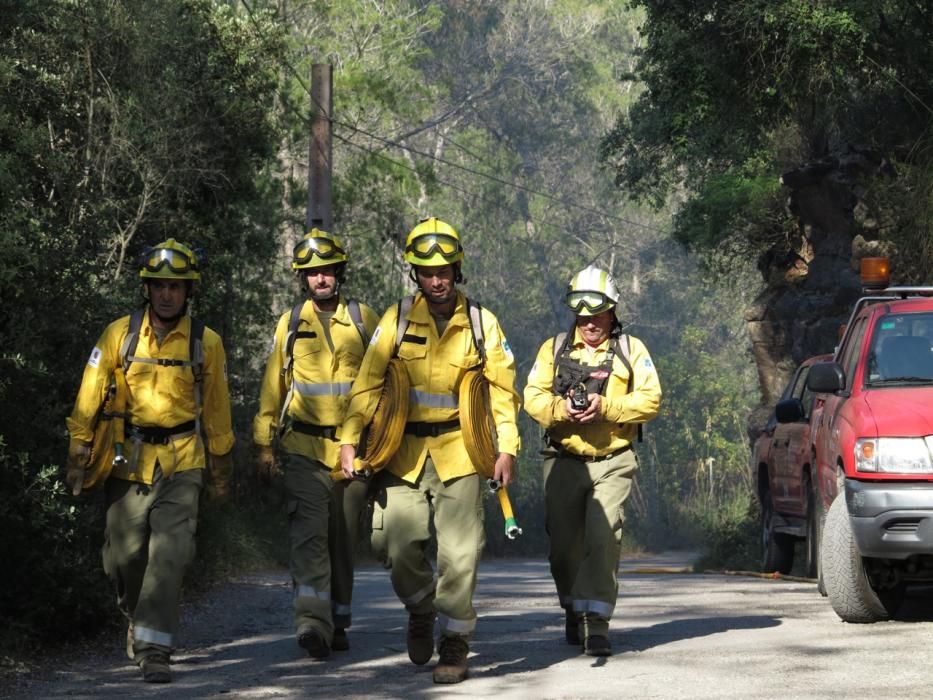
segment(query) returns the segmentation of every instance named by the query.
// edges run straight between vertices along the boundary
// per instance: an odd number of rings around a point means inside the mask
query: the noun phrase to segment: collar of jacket
[[[352,323],[347,306],[346,301],[342,295],[338,294],[338,303],[332,317],[335,321],[343,325],[351,325]],[[307,299],[303,308],[300,314],[300,319],[310,325],[313,320],[320,322],[317,312],[311,299]]]
[[[587,345],[582,338],[579,328],[575,328],[574,333],[574,339],[572,345],[573,349],[582,349]],[[593,350],[596,352],[606,352],[612,339],[610,335]]]
[[[414,302],[407,316],[408,321],[415,324],[428,325],[433,326],[433,320],[429,310],[428,305],[421,292],[418,292]],[[461,292],[457,291],[457,302],[452,316],[448,321],[448,326],[469,327],[469,318],[467,313],[466,298]]]
[[[162,343],[176,333],[180,334],[185,338],[190,337],[191,327],[191,316],[187,313],[179,319],[175,327],[166,333]],[[143,316],[142,322],[140,328],[140,338],[148,338],[154,334],[154,328],[150,322],[151,306]]]

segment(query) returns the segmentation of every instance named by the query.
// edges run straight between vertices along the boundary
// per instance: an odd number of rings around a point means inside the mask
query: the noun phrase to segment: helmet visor
[[[173,273],[182,274],[192,271],[197,271],[198,267],[186,254],[178,250],[167,248],[154,248],[144,255],[142,268],[148,272],[155,273],[166,267]]]
[[[575,291],[567,294],[566,303],[576,314],[586,311],[592,314],[597,314],[609,309],[613,306],[613,302],[603,293],[590,291]]]
[[[327,259],[341,255],[346,255],[345,251],[331,239],[320,237],[314,237],[301,240],[295,247],[293,251],[293,261],[297,264],[305,264],[315,255],[322,259]]]
[[[418,236],[406,247],[405,252],[411,254],[420,259],[428,259],[433,256],[436,252],[446,258],[455,256],[462,251],[459,240],[453,236],[446,234],[433,233]]]

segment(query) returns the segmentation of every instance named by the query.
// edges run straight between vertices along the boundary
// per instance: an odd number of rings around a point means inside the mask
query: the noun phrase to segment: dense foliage
[[[274,116],[267,108],[281,47],[274,30],[260,35],[229,10],[206,0],[135,2],[37,2],[3,2],[0,32],[0,77],[4,98],[0,104],[0,235],[4,252],[0,267],[0,348],[0,520],[6,564],[0,583],[0,616],[24,627],[19,632],[77,632],[99,624],[101,602],[110,596],[97,556],[102,533],[96,496],[77,502],[65,497],[56,471],[65,454],[64,426],[88,351],[106,324],[140,302],[133,260],[142,247],[172,235],[210,251],[211,263],[197,311],[226,336],[235,392],[254,380],[241,375],[239,358],[250,354],[249,318],[264,313],[267,295],[255,262],[274,244],[265,233],[278,217],[264,189],[275,186],[261,175],[278,145]]]
[[[698,250],[723,249],[756,255],[767,252],[780,261],[800,244],[792,212],[785,210],[779,177],[786,171],[814,161],[845,158],[855,151],[880,163],[861,188],[870,209],[870,234],[902,243],[897,268],[908,279],[924,268],[916,263],[918,245],[928,257],[929,220],[931,145],[930,116],[933,111],[933,30],[925,6],[912,0],[823,0],[819,2],[758,0],[754,2],[633,0],[646,14],[642,29],[646,42],[631,78],[646,87],[631,110],[621,116],[603,142],[603,156],[615,167],[617,182],[629,195],[661,203],[675,190],[686,200],[676,219],[676,236]]]

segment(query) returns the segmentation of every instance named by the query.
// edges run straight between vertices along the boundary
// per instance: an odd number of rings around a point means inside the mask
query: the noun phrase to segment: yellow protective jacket
[[[358,372],[366,349],[360,334],[348,311],[346,301],[341,297],[328,326],[334,348],[332,352],[324,334],[323,327],[311,301],[305,302],[300,314],[298,330],[316,336],[296,338],[293,348],[292,370],[294,389],[286,413],[286,430],[281,439],[281,448],[288,452],[307,456],[330,467],[334,476],[342,476],[339,461],[339,446],[336,441],[299,432],[288,428],[289,419],[319,426],[339,426],[345,414],[350,387]],[[261,389],[259,410],[253,423],[253,438],[256,445],[271,445],[278,431],[282,405],[290,388],[286,377],[281,376],[286,357],[285,348],[291,310],[281,316],[276,327],[272,352],[268,359]],[[361,316],[368,336],[372,338],[379,316],[369,307],[360,303]]]
[[[195,379],[191,366],[165,366],[133,361],[125,378],[130,392],[127,401],[127,422],[137,426],[169,428],[196,419]],[[86,442],[93,440],[96,415],[108,388],[114,368],[121,361],[120,350],[129,329],[129,314],[110,324],[99,339],[87,363],[73,412],[66,422],[71,438]],[[224,349],[219,334],[205,327],[202,342],[204,353],[201,426],[207,438],[209,452],[219,455],[226,454],[234,445]],[[206,462],[205,449],[200,435],[192,434],[171,440],[166,444],[132,443],[127,435],[126,447],[127,465],[113,468],[112,477],[151,484],[156,461],[166,477],[177,471],[205,468]],[[168,332],[159,346],[147,312],[143,316],[135,357],[189,361],[190,315],[182,317],[175,328]]]
[[[460,383],[466,371],[479,365],[480,358],[474,344],[465,297],[459,293],[454,313],[440,338],[426,302],[419,292],[407,316],[408,325],[405,335],[425,340],[402,342],[397,353],[409,375],[411,386],[408,421],[425,422],[443,422],[459,418],[458,395]],[[520,444],[516,418],[521,401],[515,388],[515,364],[511,350],[495,316],[483,307],[482,319],[486,353],[484,374],[488,381],[491,407],[501,452],[516,455]],[[393,355],[396,340],[398,305],[393,305],[383,314],[352,389],[349,407],[339,435],[341,444],[358,445],[363,428],[370,422],[377,406],[388,364]],[[421,473],[426,458],[430,455],[442,481],[474,473],[475,469],[467,455],[460,430],[435,436],[421,437],[406,434],[398,451],[386,468],[408,482],[415,483]]]
[[[637,436],[637,424],[647,422],[656,416],[659,410],[662,393],[656,369],[644,344],[637,338],[629,336],[630,352],[629,360],[634,376],[631,392],[627,392],[629,373],[619,356],[613,358],[612,370],[605,387],[605,394],[602,399],[602,418],[590,424],[569,422],[566,407],[566,398],[553,394],[554,364],[554,337],[549,339],[541,346],[524,390],[524,410],[547,431],[550,441],[560,446],[570,453],[583,456],[604,456],[630,445]],[[610,346],[610,339],[605,340],[590,357],[578,332],[575,329],[570,358],[579,363],[596,367],[604,361]]]

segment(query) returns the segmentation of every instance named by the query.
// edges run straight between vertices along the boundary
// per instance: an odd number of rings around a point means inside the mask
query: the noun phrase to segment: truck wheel
[[[805,576],[809,578],[817,578],[819,573],[819,541],[820,537],[819,524],[819,515],[816,496],[808,479],[804,483],[807,495],[806,543]]]
[[[784,533],[773,532],[773,506],[771,502],[770,494],[767,490],[762,494],[761,507],[761,531],[762,553],[761,567],[763,572],[779,572],[783,574],[788,574],[792,568],[794,556],[794,538]]]
[[[903,600],[904,588],[902,584],[891,588],[874,590],[865,570],[865,563],[857,547],[852,531],[844,493],[838,493],[827,514],[821,548],[821,566],[828,598],[834,610],[843,621],[854,623],[869,623],[889,619]]]

